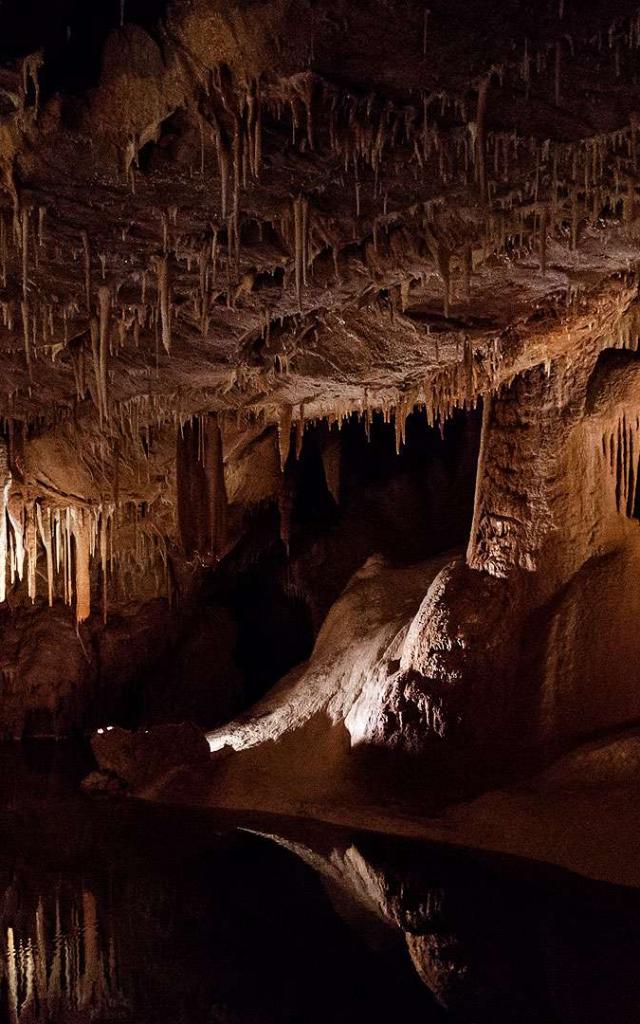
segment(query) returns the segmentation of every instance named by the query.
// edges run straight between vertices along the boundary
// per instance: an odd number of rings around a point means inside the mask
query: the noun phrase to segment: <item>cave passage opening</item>
[[[98,2],[83,0],[49,0],[45,6],[38,0],[7,0],[2,5],[3,32],[0,41],[0,59],[3,64],[10,64],[41,50],[44,64],[40,70],[40,89],[43,102],[56,93],[79,96],[98,85],[102,66],[103,49],[110,34],[120,28],[122,24],[137,25],[154,34],[167,9],[168,0],[102,0]]]
[[[482,416],[481,407],[457,413],[442,426],[430,427],[421,411],[407,418],[405,442],[397,453],[394,423],[374,414],[368,431],[363,421],[353,415],[339,429],[324,422],[307,427],[299,456],[292,442],[277,500],[262,503],[246,515],[240,540],[219,564],[203,571],[196,621],[174,660],[161,696],[144,714],[169,720],[186,716],[209,729],[241,712],[265,695],[285,674],[309,657],[322,622],[352,575],[374,554],[396,565],[414,563],[466,544],[472,516]]]

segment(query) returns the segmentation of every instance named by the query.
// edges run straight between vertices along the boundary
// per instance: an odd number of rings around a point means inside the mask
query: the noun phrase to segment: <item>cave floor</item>
[[[589,742],[558,759],[549,768],[510,785],[489,789],[481,795],[463,802],[450,802],[425,815],[425,802],[382,800],[350,791],[315,797],[311,785],[307,800],[300,799],[300,788],[293,783],[288,791],[281,773],[274,780],[266,767],[261,778],[250,760],[241,786],[242,775],[235,774],[235,787],[229,792],[216,779],[221,767],[213,760],[211,766],[178,769],[140,794],[149,799],[171,804],[218,808],[243,817],[250,828],[256,815],[267,813],[269,819],[315,822],[494,853],[560,867],[587,878],[625,886],[640,887],[640,730],[633,729]]]

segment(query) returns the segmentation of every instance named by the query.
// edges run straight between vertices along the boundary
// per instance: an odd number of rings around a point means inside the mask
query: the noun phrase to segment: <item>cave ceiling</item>
[[[279,427],[281,462],[287,460],[291,424],[379,411],[394,419],[400,444],[406,415],[418,405],[433,422],[499,388],[525,368],[560,359],[570,363],[607,346],[637,347],[639,113],[637,103],[640,12],[626,2],[445,2],[265,0],[177,0],[166,5],[117,0],[89,40],[77,24],[77,5],[61,0],[39,19],[27,5],[7,4],[0,76],[0,401],[14,493],[55,506],[162,500],[175,460],[175,433],[194,416],[219,413],[229,489],[236,456],[271,426]]]

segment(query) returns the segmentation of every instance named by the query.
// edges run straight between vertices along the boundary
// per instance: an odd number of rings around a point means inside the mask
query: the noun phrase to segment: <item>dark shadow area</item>
[[[405,442],[397,454],[395,426],[375,414],[369,428],[353,416],[340,430],[321,423],[307,427],[298,456],[293,435],[290,455],[273,499],[254,506],[233,524],[235,544],[218,563],[215,554],[199,558],[211,541],[211,523],[201,517],[216,506],[215,524],[222,524],[217,502],[223,481],[207,477],[199,457],[199,433],[185,426],[182,448],[192,475],[182,473],[179,500],[181,534],[193,557],[183,600],[176,579],[169,585],[172,597],[121,606],[113,593],[106,626],[97,615],[79,634],[60,603],[46,616],[40,606],[24,605],[3,620],[6,675],[0,673],[0,696],[4,701],[6,736],[76,736],[104,725],[136,726],[189,720],[207,730],[229,720],[261,699],[287,672],[308,660],[325,617],[353,575],[373,554],[401,567],[465,544],[472,512],[482,412],[456,413],[441,430],[429,427],[423,414],[413,413],[407,420]],[[32,710],[25,711],[21,679],[30,678]],[[67,671],[61,676],[56,659],[61,645],[67,649]],[[217,550],[227,551],[223,537]]]
[[[10,63],[36,51],[43,50],[44,65],[41,71],[41,91],[43,99],[56,92],[78,95],[97,84],[100,76],[102,51],[108,35],[120,26],[122,11],[126,23],[138,24],[151,32],[166,12],[169,0],[124,0],[123,7],[120,0],[34,0],[5,0],[0,9],[0,63]]]
[[[233,819],[208,813],[171,810],[134,801],[90,800],[77,795],[76,765],[22,760],[14,749],[0,748],[0,825],[4,839],[0,855],[0,1020],[65,1024],[116,1020],[124,1024],[299,1024],[385,1024],[389,1021],[576,1024],[636,1024],[640,1007],[640,985],[635,967],[640,951],[640,908],[637,892],[582,881],[566,873],[505,858],[473,857],[461,851],[333,829],[325,826],[256,818],[243,823],[267,835],[275,830],[276,841],[236,830]]]
[[[213,615],[229,641],[234,637],[230,663],[228,648],[223,656],[223,673],[199,643],[181,659],[174,686],[184,694],[191,693],[190,714],[207,728],[254,703],[291,669],[308,658],[323,620],[355,571],[374,553],[398,565],[422,560],[466,542],[472,513],[481,419],[481,409],[455,415],[441,430],[427,426],[425,416],[415,412],[407,419],[406,442],[397,455],[394,425],[374,415],[368,438],[364,423],[352,417],[341,430],[321,424],[307,429],[299,457],[290,452],[279,502],[258,507],[246,520],[242,539],[216,569],[206,571],[201,594],[201,630]],[[231,694],[221,707],[211,694]]]

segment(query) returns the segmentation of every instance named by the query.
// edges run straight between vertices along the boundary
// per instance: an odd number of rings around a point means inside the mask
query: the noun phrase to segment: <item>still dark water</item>
[[[640,1021],[640,901],[634,892],[579,883],[558,874],[531,875],[506,863],[482,862],[427,846],[321,828],[253,823],[271,836],[245,832],[228,819],[79,796],[76,787],[79,770],[59,752],[21,754],[9,748],[0,750],[0,1015],[1,1024],[113,1022],[124,1024],[307,1024],[459,1021],[621,1024]]]

